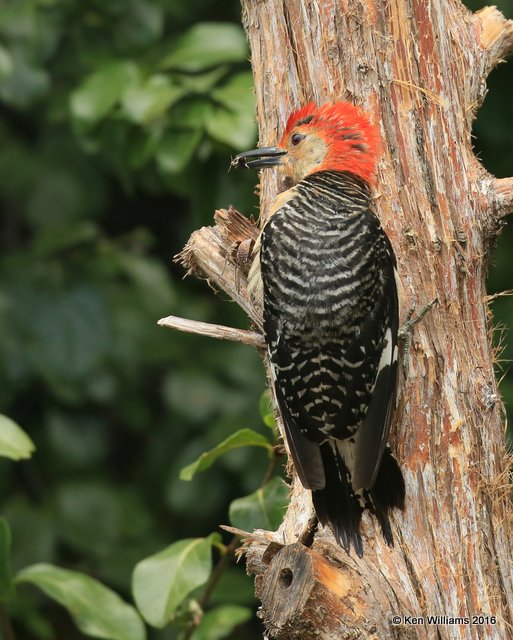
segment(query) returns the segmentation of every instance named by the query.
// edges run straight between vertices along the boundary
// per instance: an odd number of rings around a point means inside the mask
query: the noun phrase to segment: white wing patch
[[[260,234],[255,242],[252,252],[254,256],[248,275],[248,292],[252,301],[261,309],[263,308],[263,283],[261,275],[260,258],[261,238],[262,234]]]
[[[351,475],[351,482],[355,492],[362,489],[368,489],[373,485],[377,469],[374,470],[373,476],[369,478],[368,466],[362,458],[365,454],[367,450],[367,446],[362,446],[362,440],[364,440],[369,436],[365,429],[372,429],[372,425],[366,425],[365,419],[352,437],[343,441],[337,441],[336,445]],[[378,378],[382,370],[386,367],[390,367],[397,359],[397,345],[393,344],[392,328],[387,328],[384,340],[384,347],[380,359],[374,383],[371,392],[371,396],[373,396]]]
[[[390,326],[386,331],[384,341],[385,345],[381,355],[380,361],[378,367],[376,378],[383,367],[390,365],[397,359],[397,346],[393,344],[392,333]]]

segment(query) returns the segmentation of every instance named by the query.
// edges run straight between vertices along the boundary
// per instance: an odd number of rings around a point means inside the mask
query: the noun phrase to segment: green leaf
[[[133,607],[124,602],[117,594],[97,581],[90,577],[80,573],[59,568],[48,564],[35,564],[21,571],[16,578],[16,583],[30,583],[37,587],[68,610],[80,630],[87,635],[108,640],[146,640],[146,633],[144,625],[140,617]]]
[[[245,497],[234,500],[231,504],[229,510],[230,523],[236,527],[248,531],[256,529],[275,530],[279,527],[283,519],[289,498],[289,488],[280,477],[275,477],[262,488]]]
[[[10,569],[11,536],[11,532],[8,524],[5,518],[0,518],[0,602],[6,602],[12,599],[15,593],[15,589]]]
[[[187,73],[179,74],[175,74],[181,86],[194,93],[203,94],[209,92],[228,71],[230,67],[222,65],[202,73],[192,74]]]
[[[4,456],[16,460],[30,458],[35,449],[35,445],[29,437],[21,428],[18,424],[3,414],[0,414],[0,456]]]
[[[216,66],[223,63],[242,61],[248,56],[248,49],[246,40],[243,30],[237,25],[229,23],[199,23],[194,26],[177,40],[172,47],[170,53],[163,59],[161,67],[165,69],[170,68],[195,72]]]
[[[12,534],[12,538],[15,542],[10,554],[12,571],[14,572],[33,563],[53,561],[57,545],[57,535],[60,535],[59,525],[56,521],[55,517],[48,505],[40,503],[36,505],[31,503],[27,497],[19,494],[4,502],[2,506],[2,511],[9,524]]]
[[[159,168],[165,173],[177,173],[186,167],[201,139],[202,135],[201,130],[168,130],[161,140],[157,151],[156,158]]]
[[[241,72],[230,77],[227,82],[220,87],[214,89],[211,93],[212,97],[230,110],[245,112],[254,120],[256,105],[253,84],[253,76],[251,72]]]
[[[165,14],[164,7],[152,0],[123,0],[119,2],[109,2],[108,4],[113,7],[113,12],[116,17],[116,27],[114,32],[108,29],[107,33],[111,32],[114,42],[109,45],[124,50],[146,48],[158,42],[164,28]],[[102,8],[99,12],[100,14],[106,10]]]
[[[173,126],[177,129],[199,129],[203,130],[206,122],[213,110],[214,106],[210,100],[202,96],[191,96],[183,100],[174,107],[172,117]]]
[[[276,421],[274,413],[274,410],[268,390],[262,394],[260,401],[259,408],[260,410],[260,414],[265,425],[272,429],[276,428]]]
[[[6,63],[11,67],[10,73],[0,81],[0,98],[10,106],[23,109],[28,107],[45,97],[50,88],[50,77],[46,69],[38,67],[30,58],[22,48],[19,48],[11,51],[11,58],[8,62],[4,59],[4,68]]]
[[[139,78],[139,69],[135,64],[129,61],[115,61],[107,64],[89,76],[85,80],[73,93],[71,97],[71,111],[74,117],[85,122],[92,124],[104,118],[113,108],[130,86],[136,83]]]
[[[9,51],[0,43],[0,81],[8,77],[12,74],[14,66],[12,57]]]
[[[162,263],[145,255],[137,255],[136,253],[125,251],[118,254],[118,261],[123,270],[139,288],[140,292],[139,297],[142,304],[147,300],[153,304],[155,308],[163,309],[170,306],[173,303],[174,297],[169,274],[164,267]]]
[[[212,570],[212,555],[211,551],[212,539],[208,538],[184,539],[173,544],[162,551],[139,562],[135,568],[133,575],[132,588],[136,604],[144,618],[150,625],[159,628],[164,627],[173,617],[177,608],[190,593],[207,581]]]
[[[99,235],[99,231],[95,224],[90,221],[80,221],[67,224],[62,223],[56,227],[44,228],[40,230],[34,241],[34,252],[40,256],[46,257],[61,251],[66,250],[82,245],[91,243],[97,239]]]
[[[152,75],[144,84],[129,86],[123,94],[121,101],[122,107],[129,120],[138,124],[144,124],[162,115],[170,106],[178,101],[187,91],[183,88],[173,83],[169,77],[161,74]]]
[[[266,448],[271,456],[273,451],[273,446],[266,437],[250,429],[245,428],[238,431],[230,436],[221,443],[211,450],[200,455],[197,460],[183,468],[180,473],[180,479],[190,481],[198,471],[203,471],[209,468],[217,458],[227,452],[240,447],[249,446],[258,446]]]
[[[207,612],[203,617],[200,623],[192,635],[190,640],[219,640],[226,637],[232,632],[234,628],[250,619],[253,614],[251,608],[234,605],[224,605]]]
[[[225,544],[223,544],[221,534],[218,532],[214,532],[209,535],[208,539],[210,540],[212,547],[217,548],[217,549],[221,554],[225,553],[227,548]]]
[[[154,128],[137,128],[130,142],[130,147],[128,153],[130,166],[135,169],[139,169],[148,163],[154,157],[162,136],[162,130],[158,126]]]
[[[227,603],[245,606],[252,607],[254,603],[254,587],[253,583],[239,568],[233,565],[224,571],[217,584],[214,592],[208,602],[213,606],[223,605]]]
[[[253,91],[253,79],[250,71],[233,75],[223,86],[211,91],[212,98],[220,105],[211,110],[206,119],[206,130],[213,138],[239,149],[246,148],[254,143],[256,138],[255,109],[255,99]]]
[[[205,125],[208,133],[211,137],[236,149],[240,149],[247,148],[254,144],[256,139],[256,125],[253,114],[245,111],[232,111],[222,107],[214,107],[207,116]]]

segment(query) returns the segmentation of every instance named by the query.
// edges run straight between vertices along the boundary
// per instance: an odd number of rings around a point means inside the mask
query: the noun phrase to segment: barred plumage
[[[405,486],[398,465],[386,446],[395,395],[397,372],[398,306],[394,254],[389,241],[371,207],[370,177],[375,161],[376,138],[373,128],[353,106],[342,103],[319,108],[309,104],[291,117],[279,147],[252,151],[236,158],[257,167],[283,163],[288,174],[297,183],[279,197],[255,247],[256,256],[249,275],[249,287],[257,299],[262,295],[265,335],[273,376],[274,390],[283,420],[287,442],[298,474],[304,486],[312,491],[313,502],[319,521],[331,527],[338,541],[349,551],[352,543],[359,556],[363,551],[359,527],[364,507],[375,513],[388,545],[393,543],[388,511],[395,507],[403,508]]]
[[[397,362],[398,305],[394,274],[395,260],[389,241],[369,207],[370,193],[367,184],[352,174],[328,171],[311,174],[296,186],[297,195],[273,215],[262,232],[260,259],[264,296],[264,329],[275,380],[276,396],[287,423],[287,432],[296,467],[304,485],[313,490],[313,501],[322,522],[332,522],[331,512],[339,510],[339,496],[333,510],[325,499],[326,465],[335,466],[330,473],[347,475],[347,510],[351,515],[348,523],[342,523],[336,532],[345,547],[352,540],[358,553],[362,551],[358,527],[362,507],[365,503],[381,514],[381,524],[386,537],[391,543],[390,527],[386,513],[388,505],[374,505],[376,498],[372,493],[386,441],[389,415],[394,396]],[[295,453],[312,443],[322,446],[315,465],[311,457]],[[364,421],[372,408],[371,420]]]

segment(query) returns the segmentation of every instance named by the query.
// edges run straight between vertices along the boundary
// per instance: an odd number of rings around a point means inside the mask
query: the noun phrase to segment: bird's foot
[[[398,338],[403,344],[401,363],[404,375],[407,376],[409,361],[409,354],[411,346],[413,329],[438,302],[438,298],[435,298],[421,309],[419,313],[414,316],[416,306],[415,302],[407,313],[405,320],[398,331]]]

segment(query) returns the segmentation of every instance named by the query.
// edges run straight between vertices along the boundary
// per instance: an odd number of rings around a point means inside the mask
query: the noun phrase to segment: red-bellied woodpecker
[[[329,525],[340,544],[349,552],[352,543],[358,555],[363,554],[360,526],[362,512],[366,507],[377,517],[388,545],[394,544],[388,514],[393,507],[403,508],[405,490],[401,472],[387,445],[397,381],[398,304],[393,249],[371,207],[371,188],[380,147],[378,131],[363,112],[351,104],[340,102],[319,107],[312,103],[291,114],[279,145],[238,154],[232,165],[259,168],[281,165],[288,189],[279,194],[254,248],[255,256],[249,275],[250,292],[263,303],[264,332],[270,360],[275,394],[283,420],[288,447],[301,482],[311,493],[319,522]]]

